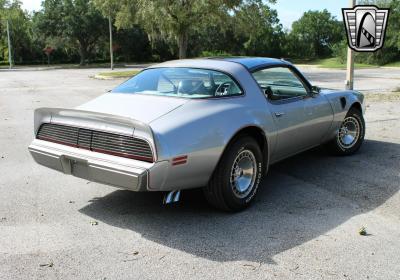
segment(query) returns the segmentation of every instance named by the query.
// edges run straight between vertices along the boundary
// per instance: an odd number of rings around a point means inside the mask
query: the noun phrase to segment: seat
[[[193,80],[187,79],[189,80],[183,80],[179,82],[178,87],[178,95],[185,94],[194,94],[195,92],[199,87],[202,82],[202,81],[197,80]]]

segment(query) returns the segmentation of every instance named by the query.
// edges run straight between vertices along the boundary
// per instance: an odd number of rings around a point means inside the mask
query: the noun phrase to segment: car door
[[[331,106],[324,96],[317,94],[310,94],[311,90],[311,86],[298,71],[289,67],[280,66],[276,67],[270,67],[253,72],[253,76],[263,90],[267,99],[267,103],[277,128],[277,137],[276,146],[272,155],[272,160],[278,160],[319,144],[323,136],[328,130],[331,124],[333,116]]]

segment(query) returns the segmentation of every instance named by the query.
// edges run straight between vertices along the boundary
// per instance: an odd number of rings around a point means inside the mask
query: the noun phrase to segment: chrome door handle
[[[283,112],[275,112],[275,116],[277,117],[281,117],[282,116],[286,114]]]

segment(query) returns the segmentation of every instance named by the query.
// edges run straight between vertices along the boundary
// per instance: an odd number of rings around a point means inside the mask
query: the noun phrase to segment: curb
[[[97,74],[93,76],[89,76],[92,78],[102,80],[111,80],[126,79],[130,77],[131,76],[121,77],[106,76],[99,74]]]

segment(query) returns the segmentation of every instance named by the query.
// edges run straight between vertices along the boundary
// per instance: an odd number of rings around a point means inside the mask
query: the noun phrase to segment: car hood
[[[149,123],[174,110],[189,101],[187,99],[168,97],[137,94],[129,94],[107,93],[76,108],[82,110],[103,113],[120,116],[131,118],[145,123]]]

